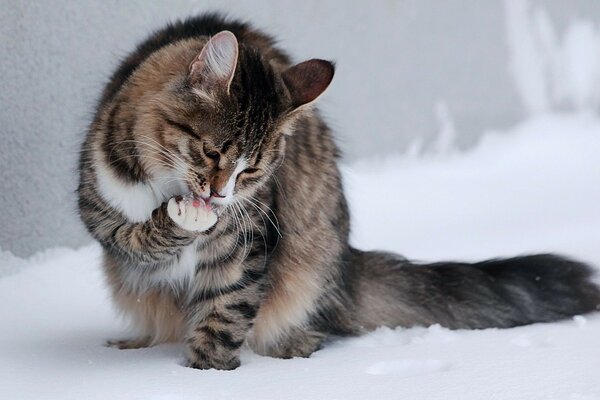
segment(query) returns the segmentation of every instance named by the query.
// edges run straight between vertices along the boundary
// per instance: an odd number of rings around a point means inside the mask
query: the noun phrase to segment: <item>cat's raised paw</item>
[[[191,199],[179,196],[170,199],[168,203],[167,210],[169,217],[180,227],[186,230],[191,231],[202,232],[207,230],[213,226],[217,221],[218,217],[212,209],[201,200],[197,199]]]

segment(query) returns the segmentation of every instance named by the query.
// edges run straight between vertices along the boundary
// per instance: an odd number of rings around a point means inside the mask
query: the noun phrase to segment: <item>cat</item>
[[[108,341],[108,345],[123,349],[144,347],[173,341],[185,343],[187,363],[191,368],[232,370],[240,365],[240,348],[247,342],[256,353],[283,358],[311,356],[330,335],[358,335],[380,326],[401,327],[437,324],[454,329],[504,328],[559,319],[596,310],[600,302],[600,289],[591,281],[592,270],[584,264],[551,254],[489,260],[473,264],[454,262],[419,264],[394,254],[360,251],[349,246],[349,214],[338,167],[339,152],[329,129],[313,105],[334,78],[334,63],[314,58],[294,65],[271,37],[247,24],[210,13],[173,23],[151,35],[122,62],[103,91],[81,151],[78,202],[81,220],[103,249],[103,265],[116,307],[131,318],[141,335],[132,339]]]

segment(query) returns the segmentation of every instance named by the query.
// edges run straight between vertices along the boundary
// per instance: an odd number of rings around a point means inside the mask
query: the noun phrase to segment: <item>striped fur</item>
[[[555,319],[595,309],[600,300],[597,287],[589,283],[589,270],[584,265],[552,256],[468,265],[454,263],[417,266],[398,256],[361,252],[348,246],[349,216],[337,163],[339,153],[328,128],[312,105],[333,78],[333,64],[319,59],[294,65],[268,36],[243,23],[208,15],[175,23],[152,35],[124,60],[104,90],[82,150],[80,162],[79,207],[82,220],[104,250],[104,267],[114,300],[120,310],[131,318],[140,332],[138,338],[108,342],[119,348],[142,347],[168,341],[186,342],[189,366],[196,368],[232,369],[238,367],[240,347],[247,341],[258,353],[281,357],[310,356],[328,336],[357,334],[380,325],[390,326],[439,323],[451,327],[503,327]],[[181,196],[189,194],[204,201],[195,203]]]

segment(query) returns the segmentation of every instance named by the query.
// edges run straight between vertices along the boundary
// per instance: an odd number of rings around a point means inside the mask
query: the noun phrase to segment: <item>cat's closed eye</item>
[[[259,171],[259,169],[257,168],[247,168],[243,170],[242,173],[249,174],[253,174]]]
[[[206,151],[205,149],[205,155],[209,158],[217,162],[219,161],[220,157],[220,156],[219,152],[213,150],[209,151]]]

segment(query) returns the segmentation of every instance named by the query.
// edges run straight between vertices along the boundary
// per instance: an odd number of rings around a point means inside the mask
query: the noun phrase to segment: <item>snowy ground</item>
[[[308,359],[280,360],[260,357],[245,349],[241,367],[233,372],[199,371],[182,367],[182,348],[177,345],[164,345],[149,349],[121,351],[102,347],[103,339],[127,336],[124,325],[112,311],[99,266],[99,248],[94,245],[77,250],[53,249],[26,261],[0,252],[0,398],[89,399],[383,399],[552,399],[583,400],[600,399],[600,315],[577,317],[569,321],[506,330],[452,331],[440,328],[382,329],[360,338],[336,340]],[[475,150],[465,154],[446,153],[417,158],[410,156],[371,163],[363,162],[345,168],[348,191],[354,215],[353,243],[362,248],[380,248],[401,252],[409,257],[426,260],[447,259],[471,259],[537,251],[559,251],[600,265],[600,120],[590,115],[552,116],[534,118],[501,135],[490,132]]]

